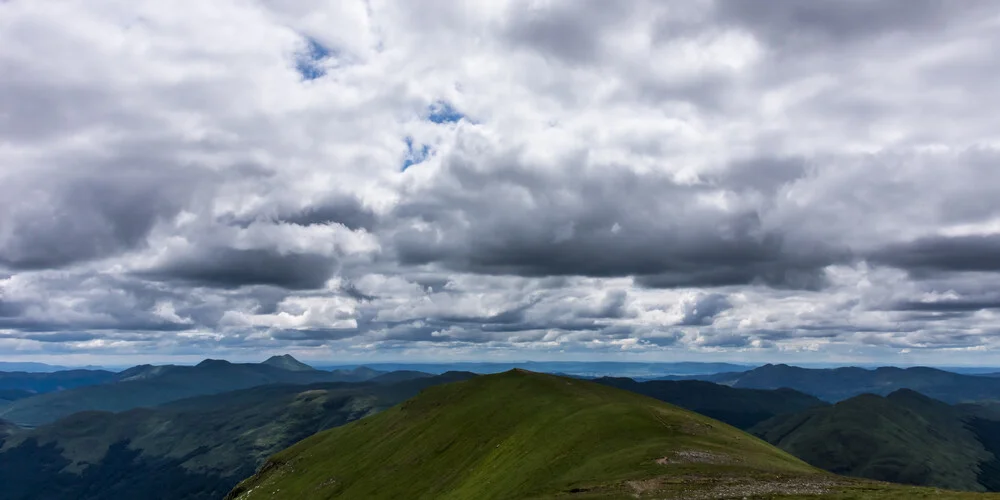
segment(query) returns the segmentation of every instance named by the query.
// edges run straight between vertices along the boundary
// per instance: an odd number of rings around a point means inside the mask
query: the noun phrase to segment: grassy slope
[[[984,490],[977,477],[979,464],[992,458],[963,421],[961,412],[956,408],[908,390],[901,390],[884,397],[868,394],[849,399],[832,406],[814,409],[793,415],[780,416],[760,424],[751,431],[766,440],[818,467],[841,474],[889,481],[977,491]]]
[[[514,371],[428,389],[417,397],[380,414],[313,436],[271,458],[261,472],[241,484],[229,498],[375,499],[380,498],[475,499],[548,498],[714,498],[780,494],[829,493],[835,498],[965,498],[960,494],[941,495],[938,491],[848,480],[824,473],[741,431],[708,418],[647,397],[585,381],[519,371]],[[667,464],[656,462],[666,456]]]

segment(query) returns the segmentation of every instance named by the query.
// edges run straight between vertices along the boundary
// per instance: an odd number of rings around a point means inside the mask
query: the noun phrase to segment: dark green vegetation
[[[790,389],[763,390],[757,389],[739,389],[702,381],[671,381],[659,380],[638,382],[631,379],[607,377],[593,380],[599,383],[638,393],[688,409],[745,430],[762,421],[781,414],[796,413],[812,407],[823,406],[828,404],[815,397]]]
[[[809,498],[821,493],[830,498],[964,498],[969,495],[841,478],[811,467],[785,453],[733,427],[660,401],[592,382],[517,370],[430,388],[409,401],[374,416],[317,434],[270,458],[261,471],[235,488],[228,498],[363,499],[396,498],[420,499],[617,498]]]
[[[44,393],[100,384],[115,381],[118,375],[114,372],[101,370],[68,370],[48,373],[22,372],[0,372],[0,399],[4,399],[4,391],[23,391],[29,393]]]
[[[122,411],[142,407],[150,407],[185,398],[225,392],[269,384],[302,384],[345,381],[360,381],[382,373],[369,370],[331,372],[315,370],[292,359],[277,357],[261,363],[234,363],[218,360],[206,360],[195,366],[161,366],[141,365],[116,374],[112,382],[49,393],[18,400],[0,408],[0,417],[20,425],[35,426],[51,422],[80,411]],[[35,375],[55,375],[51,374],[30,374]]]
[[[869,394],[854,397],[831,406],[814,408],[797,414],[779,416],[757,425],[752,432],[811,464],[836,473],[888,481],[974,491],[1000,491],[1000,464],[995,453],[1000,451],[1000,415],[992,407],[975,405],[949,405],[904,388],[885,397]]]
[[[706,380],[738,388],[775,389],[786,387],[816,396],[826,401],[835,402],[866,393],[886,395],[899,389],[911,389],[938,400],[954,403],[1000,399],[1000,384],[996,378],[992,377],[959,374],[926,367],[901,368],[883,367],[871,370],[857,367],[849,367],[829,369],[808,369],[781,364],[775,365],[768,364],[745,372],[722,373],[713,375],[690,377],[700,380]]]
[[[350,422],[401,402],[432,385],[466,379],[474,375],[465,373],[450,373],[434,377],[401,377],[394,383],[328,383],[309,385],[271,385],[177,401],[155,408],[143,408],[117,413],[85,411],[32,430],[19,431],[5,438],[0,426],[0,500],[57,499],[220,499],[240,480],[252,474],[268,456],[316,432]]]

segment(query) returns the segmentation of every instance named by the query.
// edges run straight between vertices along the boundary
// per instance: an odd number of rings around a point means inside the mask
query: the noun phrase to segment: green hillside
[[[813,465],[840,474],[909,484],[926,485],[973,491],[995,490],[1000,478],[1000,474],[989,466],[996,458],[988,446],[991,433],[995,434],[996,422],[988,418],[970,418],[976,415],[989,418],[989,410],[971,405],[954,406],[932,399],[910,390],[899,390],[885,397],[869,394],[854,397],[831,406],[812,409],[797,414],[780,416],[761,423],[751,430],[755,434]]]
[[[821,493],[837,498],[965,498],[965,494],[865,482],[838,477],[822,472],[745,433],[714,420],[647,397],[587,381],[517,370],[427,389],[417,397],[377,415],[315,435],[272,457],[259,473],[240,484],[227,498],[243,500],[282,498],[295,499],[384,499],[653,498],[807,498]]]

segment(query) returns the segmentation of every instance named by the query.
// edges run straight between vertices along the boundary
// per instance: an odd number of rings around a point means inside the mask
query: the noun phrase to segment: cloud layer
[[[451,357],[710,359],[919,362],[987,362],[1000,334],[1000,168],[996,49],[1000,49],[1000,7],[991,2],[825,0],[754,3],[724,0],[613,3],[594,1],[419,2],[351,1],[81,2],[0,2],[0,344],[3,356],[103,359],[196,356],[259,357],[267,352],[290,351],[311,359]]]

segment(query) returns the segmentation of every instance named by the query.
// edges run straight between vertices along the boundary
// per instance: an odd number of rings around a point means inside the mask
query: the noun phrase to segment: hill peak
[[[205,359],[196,365],[196,367],[200,367],[204,368],[209,367],[216,367],[227,366],[231,364],[228,360],[214,359]]]
[[[285,354],[281,355],[276,355],[269,358],[260,364],[267,365],[291,371],[311,371],[315,369],[311,366],[301,362],[289,354]]]
[[[664,475],[697,468],[699,480],[685,481],[682,493],[715,498],[711,490],[720,478],[752,476],[763,470],[776,474],[794,475],[808,481],[819,476],[815,469],[735,429],[708,418],[644,396],[591,382],[523,370],[512,370],[430,388],[401,405],[356,422],[319,433],[272,457],[260,472],[237,487],[227,498],[245,500],[271,497],[276,491],[289,498],[547,498],[585,490],[587,498],[619,498],[623,485],[637,494],[676,493],[677,485],[659,480]]]

